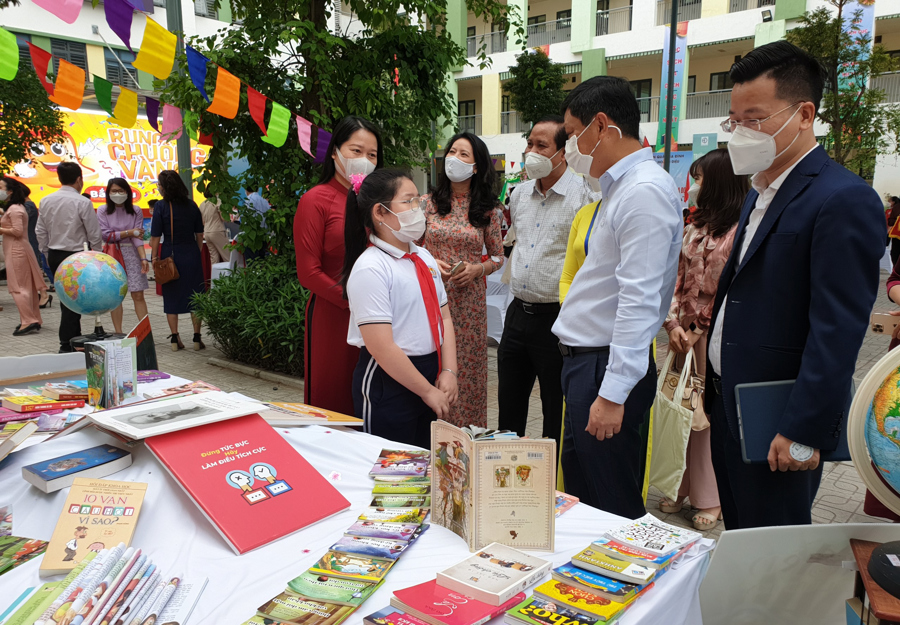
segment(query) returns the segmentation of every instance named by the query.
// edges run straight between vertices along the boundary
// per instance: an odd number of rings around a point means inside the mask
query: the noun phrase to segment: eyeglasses
[[[427,200],[420,196],[414,197],[407,200],[401,201],[395,200],[394,202],[408,205],[409,210],[414,210],[417,208],[424,211],[427,205]]]
[[[727,133],[732,133],[739,125],[751,130],[760,131],[763,123],[783,112],[803,102],[796,102],[763,119],[753,119],[740,121],[729,119],[722,121],[720,125],[723,131]]]

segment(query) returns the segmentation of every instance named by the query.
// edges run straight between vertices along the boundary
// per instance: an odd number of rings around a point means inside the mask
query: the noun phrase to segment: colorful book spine
[[[78,573],[63,590],[57,598],[44,612],[35,623],[35,625],[46,625],[57,610],[65,604],[75,600],[83,588],[83,584],[98,570],[102,567],[104,562],[109,554],[109,550],[104,549],[97,553],[89,553],[73,571]]]
[[[131,574],[135,566],[139,566],[143,564],[141,557],[141,550],[137,549],[130,556],[123,567],[114,577],[84,621],[85,625],[94,625],[105,612],[108,608],[110,599],[118,591],[120,587]]]
[[[107,604],[108,608],[103,616],[98,619],[101,625],[108,625],[111,620],[121,608],[121,604],[117,604],[120,598],[128,590],[133,591],[149,567],[150,563],[145,556],[141,556],[133,568],[136,572],[127,577],[113,595]]]
[[[66,621],[73,622],[77,615],[94,593],[98,586],[115,566],[117,566],[126,548],[124,543],[121,543],[108,553],[101,566],[93,572],[90,578],[85,580],[84,587],[67,611],[66,616]]]
[[[139,625],[144,621],[144,617],[151,612],[150,611],[167,586],[168,582],[164,579],[160,578],[156,585],[151,592],[146,598],[139,611],[135,612],[135,617],[130,621],[130,625]]]
[[[147,600],[153,595],[161,580],[161,571],[158,569],[152,573],[150,577],[136,593],[133,601],[131,601],[129,606],[126,606],[126,611],[121,614],[114,625],[124,625],[131,620],[134,615],[139,613],[146,605]]]
[[[112,583],[117,575],[124,568],[134,552],[133,548],[127,548],[122,555],[107,572],[105,576],[94,587],[89,593],[85,589],[72,607],[77,614],[71,621],[70,625],[81,625],[93,611],[99,601],[95,595],[101,598]]]

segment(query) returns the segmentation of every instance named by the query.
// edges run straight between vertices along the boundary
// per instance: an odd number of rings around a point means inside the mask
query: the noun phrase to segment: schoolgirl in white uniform
[[[454,329],[440,272],[433,255],[411,242],[425,234],[424,204],[413,181],[404,172],[382,169],[365,176],[351,176],[352,187],[347,199],[343,284],[351,314],[347,342],[362,349],[353,380],[354,415],[364,420],[366,432],[396,441],[430,448],[430,423],[437,418],[448,418],[450,407],[457,399],[457,367]]]

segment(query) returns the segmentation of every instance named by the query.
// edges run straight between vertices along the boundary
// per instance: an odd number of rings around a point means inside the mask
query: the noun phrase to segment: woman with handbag
[[[733,247],[735,231],[745,197],[749,190],[748,177],[734,175],[727,149],[716,149],[693,163],[690,174],[695,181],[688,194],[696,206],[691,212],[684,234],[674,297],[664,327],[669,335],[669,348],[681,356],[693,351],[697,382],[688,386],[695,394],[690,403],[697,408],[688,445],[685,470],[676,500],[661,499],[659,509],[668,513],[681,511],[686,497],[697,511],[692,520],[695,528],[704,531],[717,527],[721,512],[716,482],[711,460],[709,420],[703,411],[702,386],[706,371],[706,347],[711,315],[720,275]]]
[[[201,213],[195,202],[191,199],[187,188],[178,173],[173,170],[163,170],[158,177],[158,186],[163,198],[155,204],[151,225],[151,255],[155,278],[162,286],[164,309],[171,332],[170,339],[173,352],[185,348],[178,335],[178,314],[190,313],[194,330],[193,341],[195,351],[205,348],[200,336],[200,321],[192,311],[192,295],[205,291],[201,252],[203,244],[204,227]]]
[[[111,178],[108,182],[106,190],[106,207],[98,210],[97,215],[104,243],[103,252],[115,258],[125,269],[128,285],[128,290],[131,295],[138,320],[143,319],[148,313],[144,292],[149,286],[147,276],[150,266],[144,247],[143,213],[140,208],[135,208],[133,204],[133,196],[130,186],[124,178]],[[111,314],[116,333],[123,333],[123,305],[120,304]]]

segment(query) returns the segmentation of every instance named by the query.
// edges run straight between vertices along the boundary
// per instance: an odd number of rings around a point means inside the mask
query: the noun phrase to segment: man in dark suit
[[[815,59],[784,40],[757,48],[731,67],[733,89],[730,116],[721,126],[732,135],[728,146],[735,174],[753,174],[752,189],[745,202],[731,255],[722,273],[714,306],[708,352],[710,372],[705,409],[712,414],[712,456],[726,529],[811,523],[811,507],[821,478],[820,450],[832,450],[837,446],[855,365],[878,289],[886,226],[880,198],[864,181],[830,159],[816,141],[813,126],[824,85],[824,71]],[[734,388],[738,384],[796,379],[788,405],[770,447],[767,466],[742,462]]]

